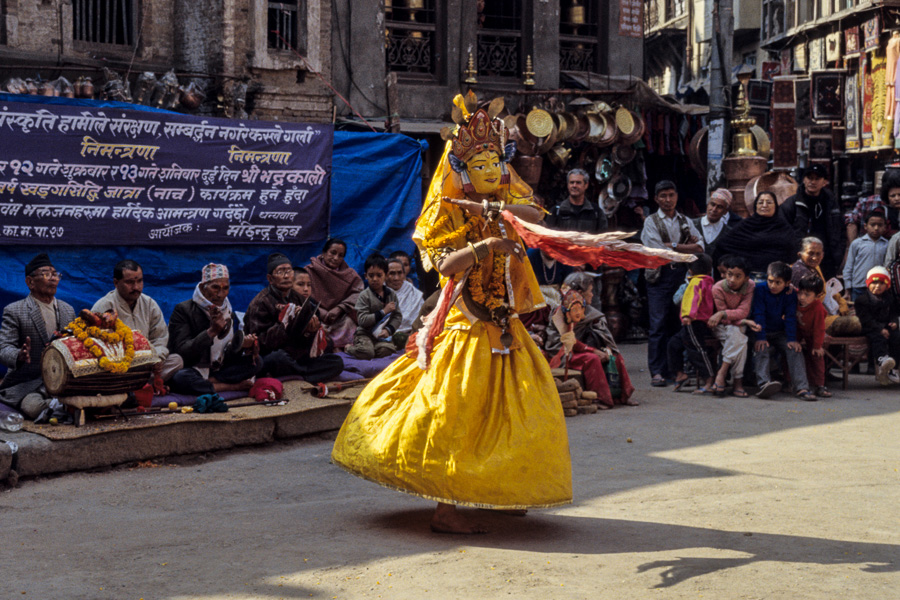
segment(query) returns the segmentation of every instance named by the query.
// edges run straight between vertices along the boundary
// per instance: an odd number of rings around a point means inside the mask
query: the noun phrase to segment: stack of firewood
[[[571,378],[564,381],[558,377],[554,379],[558,390],[564,414],[567,417],[573,417],[582,414],[593,414],[599,411],[597,404],[598,402],[596,392],[588,391],[584,391],[582,386],[578,379]]]

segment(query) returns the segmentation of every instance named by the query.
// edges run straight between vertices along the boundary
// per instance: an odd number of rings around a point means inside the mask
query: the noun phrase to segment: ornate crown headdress
[[[452,169],[459,174],[463,184],[463,191],[469,193],[476,191],[467,174],[467,161],[480,152],[496,151],[501,160],[501,184],[507,184],[511,181],[507,164],[515,154],[515,142],[507,142],[509,132],[502,120],[496,117],[503,111],[504,101],[502,97],[495,98],[486,109],[477,109],[477,96],[470,90],[465,97],[458,95],[453,99],[454,105],[451,114],[453,121],[458,124],[456,131],[449,127],[444,127],[441,131],[442,138],[446,141],[451,141],[451,151],[448,156]]]

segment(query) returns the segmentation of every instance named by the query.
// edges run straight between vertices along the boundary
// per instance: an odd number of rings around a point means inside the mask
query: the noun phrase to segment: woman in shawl
[[[586,389],[597,393],[600,409],[605,410],[617,404],[637,407],[637,402],[631,400],[634,390],[622,356],[608,327],[605,315],[591,305],[593,285],[592,277],[584,273],[574,273],[565,280],[563,301],[553,312],[547,332],[546,350],[553,356],[550,363],[552,368],[563,366],[582,371]],[[610,358],[614,359],[619,378],[620,393],[611,389],[605,366]],[[572,303],[581,303],[581,308],[572,309]]]
[[[357,327],[355,308],[356,301],[364,286],[361,278],[344,260],[347,249],[346,242],[333,238],[326,241],[322,254],[311,259],[311,264],[305,268],[309,273],[313,296],[320,302],[319,317],[325,328],[326,333],[331,339],[338,350],[352,342]]]
[[[796,243],[796,236],[792,227],[783,217],[774,192],[764,191],[758,194],[754,203],[754,214],[740,221],[734,228],[719,239],[714,257],[714,264],[718,264],[720,257],[733,254],[745,256],[750,263],[751,277],[757,281],[764,281],[768,265],[773,262],[780,261],[790,264],[797,252]]]
[[[476,109],[477,101],[471,91],[469,97],[456,96],[453,115],[459,129],[442,133],[448,142],[431,184],[413,239],[422,251],[425,269],[437,268],[443,289],[437,306],[407,346],[408,352],[371,381],[355,402],[336,439],[331,459],[350,473],[402,492],[439,502],[431,523],[432,531],[446,533],[482,533],[485,529],[456,510],[457,505],[521,512],[528,508],[549,507],[572,502],[571,471],[566,428],[558,394],[547,362],[517,317],[542,305],[543,299],[519,237],[504,219],[506,210],[520,219],[537,222],[542,214],[532,201],[532,192],[507,164],[516,148],[506,142],[508,131],[497,115],[503,110],[502,98],[495,99],[487,109]]]

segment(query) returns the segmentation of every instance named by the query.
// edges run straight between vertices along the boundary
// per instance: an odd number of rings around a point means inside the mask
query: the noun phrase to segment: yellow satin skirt
[[[384,486],[434,501],[487,508],[510,509],[549,507],[572,502],[571,471],[567,432],[559,398],[548,364],[517,318],[509,326],[515,340],[508,354],[493,353],[491,339],[500,336],[497,328],[479,321],[467,329],[451,329],[456,325],[470,324],[455,308],[445,324],[448,328],[437,338],[429,370],[423,372],[415,361],[404,355],[369,383],[354,404],[336,439],[331,459],[351,473]]]

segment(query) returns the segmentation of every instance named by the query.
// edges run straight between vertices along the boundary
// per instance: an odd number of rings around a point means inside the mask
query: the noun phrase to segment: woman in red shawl
[[[320,302],[319,315],[327,333],[338,350],[351,343],[357,327],[355,305],[358,297],[364,288],[362,279],[345,261],[347,246],[343,240],[333,238],[326,241],[322,254],[311,259],[311,263],[307,268],[310,278],[313,297]]]

